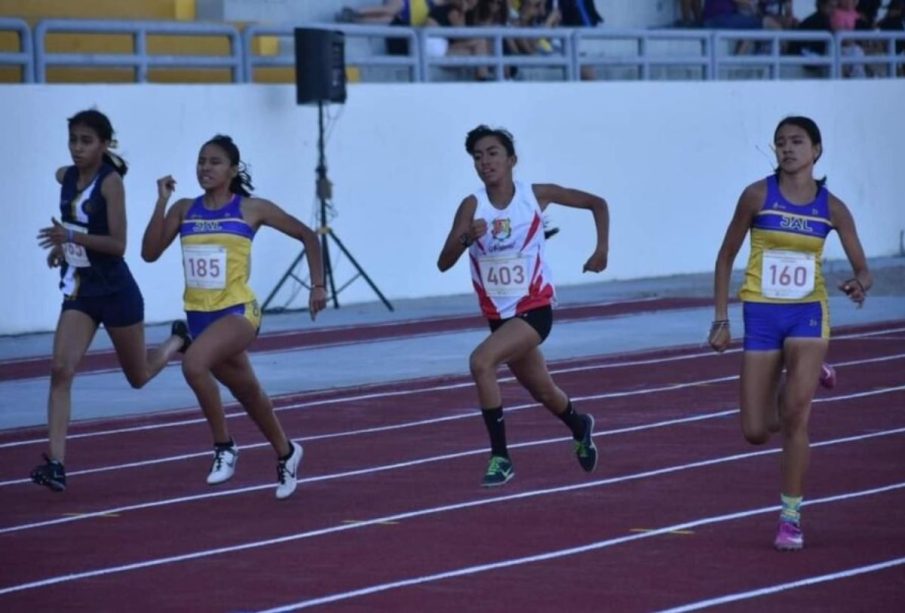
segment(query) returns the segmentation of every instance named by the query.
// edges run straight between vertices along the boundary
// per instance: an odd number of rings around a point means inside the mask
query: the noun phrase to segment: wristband
[[[67,229],[66,242],[73,243],[74,241],[74,234],[73,230],[69,229]]]

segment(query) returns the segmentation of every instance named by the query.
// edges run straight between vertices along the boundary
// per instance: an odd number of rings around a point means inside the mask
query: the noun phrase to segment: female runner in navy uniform
[[[597,450],[593,440],[594,419],[591,415],[575,413],[569,398],[552,380],[539,347],[552,329],[552,305],[556,298],[549,268],[544,257],[543,212],[552,202],[593,212],[596,229],[596,248],[584,266],[584,271],[601,272],[607,265],[609,221],[607,203],[596,195],[551,184],[529,184],[513,181],[513,169],[517,161],[512,136],[507,131],[480,125],[467,135],[466,148],[484,187],[462,201],[438,260],[439,270],[448,271],[467,251],[474,285],[483,315],[488,319],[491,333],[471,354],[469,363],[491,445],[491,455],[483,481],[484,487],[501,486],[515,475],[507,448],[501,396],[496,374],[497,366],[504,363],[534,398],[564,422],[573,435],[578,462],[589,473],[597,467]]]
[[[274,448],[278,457],[276,497],[282,499],[292,494],[297,487],[297,469],[303,453],[302,446],[288,439],[273,411],[272,402],[261,387],[248,357],[247,349],[257,336],[262,315],[248,283],[252,240],[259,227],[269,226],[303,242],[312,281],[309,308],[312,319],[327,305],[320,249],[316,233],[303,223],[270,201],[250,196],[252,186],[236,145],[228,136],[217,135],[202,146],[195,171],[204,195],[180,199],[165,213],[167,204],[175,188],[175,181],[170,175],[157,180],[158,198],[143,239],[142,256],[148,262],[156,261],[178,234],[181,238],[185,280],[184,302],[192,342],[183,359],[183,374],[196,395],[212,431],[214,446],[214,459],[207,480],[209,484],[222,483],[233,476],[239,451],[228,430],[217,381],[223,383],[240,403]]]
[[[822,366],[828,347],[830,331],[827,293],[821,267],[824,242],[829,233],[836,229],[855,275],[838,287],[860,306],[873,283],[852,216],[845,204],[825,188],[824,181],[813,179],[813,168],[822,153],[822,138],[816,123],[807,117],[791,116],[779,122],[773,137],[778,164],[775,174],[749,185],[742,193],[718,255],[715,270],[715,318],[708,339],[715,351],[723,352],[732,341],[727,318],[729,278],[734,259],[749,230],[751,234],[750,255],[740,296],[743,302],[744,350],[741,377],[741,415],[743,435],[753,445],[767,442],[772,432],[783,432],[781,514],[774,546],[780,550],[795,550],[803,548],[800,514],[804,477],[809,463],[808,423],[812,399],[819,380],[829,375]]]
[[[113,344],[123,371],[132,387],[139,389],[158,373],[183,345],[187,336],[184,322],[174,322],[172,335],[156,349],[147,352],[145,344],[143,297],[123,257],[126,246],[125,194],[122,177],[127,171],[126,163],[108,150],[113,146],[113,129],[108,117],[96,110],[85,110],[69,119],[69,149],[74,165],[57,169],[56,178],[61,185],[61,222],[54,218],[51,226],[39,230],[39,245],[50,250],[47,259],[49,267],[61,267],[62,311],[55,331],[48,406],[49,448],[44,463],[32,471],[32,481],[58,492],[66,489],[65,445],[71,410],[71,388],[77,366],[87,351],[99,326],[103,324]]]

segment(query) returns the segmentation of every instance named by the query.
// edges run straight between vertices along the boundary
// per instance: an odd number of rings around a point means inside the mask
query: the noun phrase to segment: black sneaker
[[[183,343],[178,351],[183,354],[190,346],[192,341],[186,321],[178,320],[172,323],[171,330],[171,334],[182,339]]]
[[[63,464],[56,460],[52,460],[44,453],[45,463],[34,468],[31,473],[31,478],[33,482],[39,485],[43,485],[56,492],[63,492],[66,488],[66,483],[65,470]]]
[[[575,446],[576,456],[580,465],[586,472],[590,472],[594,471],[597,465],[598,453],[596,446],[593,441],[593,430],[595,422],[593,416],[586,414],[583,417],[586,423],[586,427],[585,432],[581,439],[575,442]]]

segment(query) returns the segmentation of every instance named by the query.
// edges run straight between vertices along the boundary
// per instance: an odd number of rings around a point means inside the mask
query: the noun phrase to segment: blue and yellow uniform
[[[745,327],[745,349],[766,350],[780,349],[785,338],[794,337],[829,338],[829,317],[826,288],[821,266],[825,239],[834,228],[831,221],[828,190],[821,185],[814,200],[806,204],[793,204],[783,197],[775,174],[766,178],[767,190],[765,200],[751,227],[751,247],[744,282],[739,295],[743,303]]]
[[[143,297],[123,257],[95,251],[77,243],[69,242],[62,245],[64,261],[61,265],[61,278],[59,286],[64,295],[63,310],[77,310],[88,314],[96,323],[111,327],[128,326],[143,321],[144,309]],[[63,174],[60,205],[62,225],[75,234],[109,235],[106,200],[101,189],[104,181],[115,169],[107,164],[102,164],[92,182],[82,190],[78,189],[79,169],[74,166],[68,167]]]
[[[241,216],[241,195],[235,195],[229,203],[216,210],[207,209],[203,203],[203,197],[196,198],[190,206],[180,226],[180,232],[185,278],[184,306],[192,338],[197,338],[207,326],[225,315],[238,314],[249,320],[257,330],[260,325],[261,317],[255,296],[249,285],[251,249],[254,231]]]

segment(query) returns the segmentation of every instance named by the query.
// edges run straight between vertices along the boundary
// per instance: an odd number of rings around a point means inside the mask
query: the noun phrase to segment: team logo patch
[[[492,234],[493,238],[497,240],[503,240],[508,239],[511,235],[511,223],[509,218],[493,219]]]

